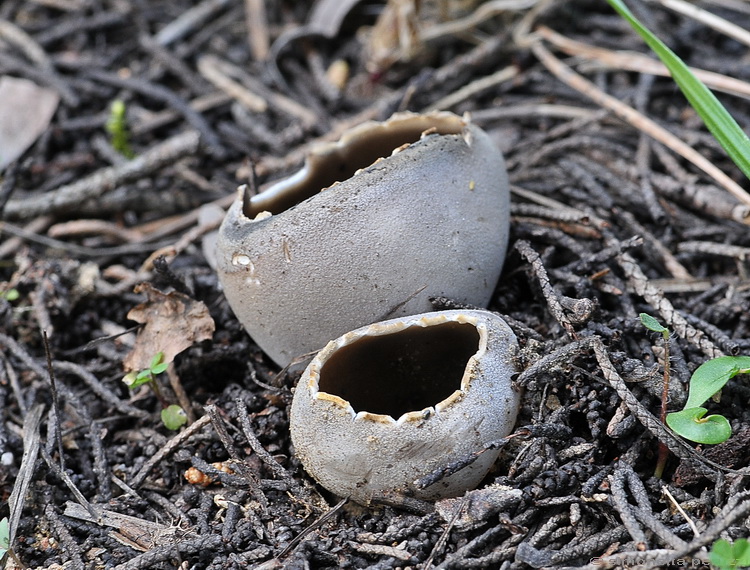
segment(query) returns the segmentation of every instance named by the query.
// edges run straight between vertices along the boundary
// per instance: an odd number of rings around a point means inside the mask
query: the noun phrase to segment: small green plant
[[[106,123],[106,129],[111,138],[111,144],[115,150],[128,159],[133,158],[135,155],[130,145],[126,117],[126,107],[124,101],[118,99],[113,101],[110,107],[110,113]]]
[[[0,520],[0,559],[4,557],[6,553],[10,550],[10,535],[9,522],[7,517]]]
[[[19,560],[13,551],[10,544],[10,529],[8,517],[4,517],[0,522],[0,562],[5,558],[6,554],[10,556],[18,567],[22,568],[26,568],[24,564]]]
[[[704,417],[708,410],[701,405],[717,394],[729,380],[738,374],[750,372],[750,356],[723,356],[706,361],[695,370],[690,379],[688,398],[682,411],[666,413],[669,376],[669,359],[668,344],[669,330],[661,325],[656,318],[641,312],[640,317],[643,325],[650,330],[661,333],[665,341],[664,389],[662,396],[662,420],[674,431],[683,437],[697,443],[708,444],[717,444],[727,440],[731,435],[732,431],[728,420],[723,416],[716,414]]]
[[[187,421],[187,416],[184,410],[179,405],[173,404],[168,406],[161,411],[161,418],[164,425],[169,429],[175,431],[184,425]]]
[[[149,367],[138,371],[132,371],[125,375],[123,380],[128,387],[132,389],[151,382],[153,388],[156,386],[155,380],[157,375],[163,373],[167,370],[169,363],[165,361],[165,355],[162,351],[156,353],[152,359]],[[154,389],[158,394],[158,387]]]
[[[20,297],[20,294],[18,290],[14,288],[12,288],[5,291],[0,291],[0,298],[2,298],[9,302],[17,301]]]
[[[650,330],[661,334],[664,346],[664,357],[662,394],[661,401],[660,420],[664,423],[666,422],[670,377],[670,372],[669,329],[665,327],[654,317],[645,313],[640,313],[640,319],[642,324]],[[657,463],[655,468],[654,477],[661,478],[669,455],[669,451],[665,444],[660,442]]]
[[[732,434],[731,426],[724,416],[716,414],[704,417],[708,410],[701,405],[719,392],[728,381],[738,374],[750,372],[750,356],[722,356],[708,361],[699,366],[692,375],[690,381],[688,399],[682,411],[667,414],[666,421],[668,426],[674,431],[685,438],[698,443],[709,444],[717,444],[727,440]]]
[[[162,407],[161,418],[164,425],[171,430],[177,430],[188,421],[186,414],[182,408],[175,404],[170,404],[165,400],[160,391],[156,378],[160,374],[164,373],[169,366],[169,362],[166,362],[164,353],[160,351],[155,354],[150,363],[149,367],[138,371],[131,371],[123,377],[123,381],[129,388],[133,389],[145,384],[149,385],[161,403]]]
[[[747,539],[742,538],[732,542],[722,539],[717,540],[713,545],[709,557],[711,564],[720,570],[731,570],[750,566],[750,544]]]

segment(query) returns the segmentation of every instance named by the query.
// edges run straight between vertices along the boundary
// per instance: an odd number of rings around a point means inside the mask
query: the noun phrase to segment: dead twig
[[[136,475],[132,479],[129,484],[132,488],[137,489],[145,480],[151,470],[159,463],[178,448],[193,435],[201,430],[207,425],[211,423],[211,419],[209,415],[204,415],[188,427],[176,435],[144,464]]]
[[[153,147],[148,151],[121,166],[103,168],[95,173],[75,183],[61,187],[54,191],[25,199],[10,199],[5,207],[4,215],[11,219],[28,219],[42,215],[59,214],[73,211],[84,201],[96,198],[117,186],[145,177],[185,156],[194,154],[198,151],[199,135],[194,131],[188,131],[171,138]],[[0,222],[0,230],[4,227]]]
[[[602,91],[592,83],[575,72],[552,54],[541,42],[532,43],[531,48],[537,58],[557,77],[571,87],[579,91],[593,100],[598,104],[607,108],[637,129],[642,131],[671,149],[702,170],[735,197],[746,205],[750,205],[750,195],[727,175],[707,159],[685,143],[652,120],[639,113],[634,109]],[[743,222],[750,225],[750,214]]]

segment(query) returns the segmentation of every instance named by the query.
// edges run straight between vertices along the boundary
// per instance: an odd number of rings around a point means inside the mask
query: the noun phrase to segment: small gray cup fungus
[[[362,327],[331,341],[309,364],[296,387],[290,412],[290,429],[295,452],[310,475],[331,492],[366,505],[380,495],[397,492],[425,500],[457,496],[479,485],[497,458],[500,451],[489,449],[465,468],[423,489],[416,489],[414,481],[480,450],[487,444],[512,432],[519,406],[519,395],[512,385],[518,340],[503,319],[487,311],[454,310],[402,317]]]
[[[502,155],[486,133],[468,120],[447,112],[423,114],[400,113],[383,123],[365,123],[345,133],[338,142],[325,144],[311,152],[302,171],[251,197],[242,189],[224,219],[217,242],[217,270],[230,306],[255,342],[282,367],[301,354],[317,350],[346,331],[392,317],[431,311],[430,297],[443,296],[475,306],[486,307],[500,274],[506,252],[509,226],[509,185]]]

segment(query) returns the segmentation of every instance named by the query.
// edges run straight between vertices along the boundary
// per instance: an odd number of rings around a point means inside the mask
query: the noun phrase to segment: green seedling
[[[9,302],[17,301],[20,297],[20,294],[18,290],[14,288],[8,289],[10,290],[0,292],[0,297],[4,299]]]
[[[10,549],[10,531],[8,518],[7,517],[0,520],[0,559],[2,559]]]
[[[691,441],[704,444],[716,444],[724,442],[731,437],[732,431],[728,421],[723,415],[715,414],[706,417],[707,409],[702,406],[707,400],[717,395],[727,382],[736,375],[750,372],[750,356],[723,356],[706,361],[695,370],[690,379],[688,398],[683,409],[678,412],[666,413],[669,377],[669,357],[668,346],[669,330],[661,325],[655,318],[642,312],[640,316],[642,324],[650,330],[662,334],[665,344],[664,386],[662,396],[662,419],[674,432]],[[662,457],[661,450],[655,476],[661,476],[660,465]]]
[[[4,559],[6,555],[10,556],[18,567],[22,568],[26,568],[24,564],[19,560],[13,551],[10,544],[10,529],[8,517],[4,517],[0,522],[0,562]]]
[[[147,383],[155,384],[156,376],[166,371],[170,363],[166,362],[164,353],[160,351],[153,358],[148,368],[138,371],[133,371],[127,374],[123,379],[126,385],[132,389]]]
[[[750,544],[747,539],[742,538],[732,542],[722,539],[717,540],[713,545],[709,557],[710,563],[719,570],[731,570],[750,566]]]
[[[162,405],[161,419],[166,428],[172,430],[177,430],[187,422],[187,417],[185,412],[180,406],[168,403],[161,394],[156,378],[160,374],[164,373],[169,366],[169,362],[166,362],[164,353],[159,351],[152,359],[148,368],[137,371],[131,371],[123,377],[123,381],[129,388],[133,389],[145,384],[149,385],[159,400]]]
[[[187,423],[187,416],[184,410],[179,405],[173,404],[165,408],[161,412],[161,418],[164,425],[169,429],[175,431]]]
[[[685,63],[633,15],[622,0],[607,0],[617,13],[628,22],[658,56],[669,70],[672,77],[690,104],[703,120],[708,129],[726,151],[732,160],[749,179],[750,177],[750,139],[712,92],[693,74]]]
[[[640,319],[642,324],[651,331],[656,332],[662,335],[664,347],[664,356],[663,381],[661,403],[660,420],[664,423],[666,422],[668,398],[669,394],[670,370],[669,329],[665,327],[654,317],[645,313],[640,313]],[[654,473],[654,477],[661,478],[669,455],[669,451],[665,444],[660,442],[659,446],[658,457]]]
[[[130,146],[129,135],[126,118],[126,107],[124,101],[118,99],[113,101],[110,107],[110,113],[105,126],[111,138],[111,144],[116,151],[128,159],[133,158],[135,154]]]
[[[724,442],[731,437],[732,431],[728,420],[723,416],[716,414],[705,417],[707,410],[701,405],[719,392],[728,381],[736,375],[750,372],[750,356],[723,356],[705,362],[695,370],[690,380],[688,399],[682,411],[667,414],[666,423],[674,431],[685,438],[697,443],[708,444],[716,444]]]

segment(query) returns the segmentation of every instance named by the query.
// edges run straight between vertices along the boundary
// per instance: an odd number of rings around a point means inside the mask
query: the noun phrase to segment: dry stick
[[[271,472],[276,477],[288,483],[292,489],[299,490],[301,487],[293,478],[289,472],[265,449],[253,431],[245,405],[241,398],[236,398],[236,406],[241,427],[244,434],[252,450]]]
[[[598,89],[593,83],[579,75],[557,58],[538,41],[532,44],[531,48],[536,57],[543,63],[548,70],[566,84],[592,99],[596,103],[607,108],[635,128],[646,133],[701,169],[740,201],[750,206],[750,195],[732,179],[711,162],[688,145],[652,120],[639,113],[631,107]],[[743,221],[750,226],[750,214]]]
[[[197,68],[201,75],[213,85],[238,102],[250,111],[256,113],[264,113],[268,107],[267,101],[227,75],[217,64],[218,58],[210,55],[206,55],[198,59]]]
[[[667,324],[679,336],[698,348],[709,358],[714,358],[724,355],[722,351],[711,342],[703,332],[693,327],[675,308],[660,289],[651,283],[633,257],[624,251],[618,258],[619,263],[625,274],[632,289],[657,310]]]
[[[671,175],[663,174],[651,171],[650,175],[654,184],[659,190],[660,195],[681,203],[687,204],[690,208],[718,218],[728,219],[743,223],[750,215],[750,206],[737,202],[733,197],[715,186],[695,183],[696,175],[689,175],[679,168],[675,156],[662,145],[653,143],[652,148],[655,155]],[[638,167],[621,160],[612,160],[606,151],[591,149],[587,152],[596,160],[607,160],[612,171],[629,178],[638,178]]]
[[[201,430],[207,425],[211,423],[210,417],[206,414],[170,440],[153,456],[148,460],[130,482],[132,488],[137,489],[143,482],[153,467],[162,460],[193,435]]]
[[[44,510],[45,516],[57,537],[63,552],[70,557],[71,567],[84,569],[86,567],[83,561],[81,547],[78,542],[74,540],[63,521],[61,521],[55,509],[51,504],[47,504]]]
[[[451,518],[443,532],[434,546],[428,558],[425,562],[422,567],[423,570],[429,570],[432,566],[434,558],[441,552],[448,540],[450,533],[469,500],[469,495],[465,494],[460,500]]]
[[[622,522],[633,540],[636,544],[636,548],[641,551],[648,549],[648,540],[637,515],[635,507],[628,502],[625,487],[626,473],[620,468],[612,474],[608,476],[613,504],[619,514]]]
[[[142,418],[148,417],[149,413],[136,407],[121,399],[104,385],[97,377],[84,367],[74,362],[56,360],[52,363],[58,371],[65,372],[76,375],[81,380],[102,400],[112,406],[120,412],[131,417]]]
[[[154,113],[143,119],[135,123],[130,130],[133,136],[138,136],[149,132],[169,124],[180,119],[182,115],[174,109],[169,108]],[[198,113],[201,113],[229,103],[233,100],[221,91],[217,91],[197,97],[188,103],[191,109]]]
[[[86,509],[93,518],[98,519],[98,509],[90,503],[78,488],[67,471],[62,471],[49,455],[45,448],[40,448],[40,453],[48,466],[61,481],[65,484],[82,507]]]
[[[51,249],[56,249],[67,253],[74,257],[92,258],[113,257],[130,254],[147,252],[157,247],[166,247],[170,242],[161,242],[154,244],[137,242],[124,244],[119,246],[94,248],[75,244],[47,237],[7,222],[0,222],[0,233],[6,233],[26,241],[40,244]],[[42,217],[46,219],[47,215]]]
[[[678,252],[683,253],[698,253],[733,258],[740,261],[744,261],[750,258],[750,247],[745,247],[729,244],[704,241],[687,241],[678,243],[677,248]]]
[[[661,226],[665,223],[668,217],[662,205],[659,201],[651,180],[651,167],[650,163],[651,149],[651,139],[644,133],[640,134],[638,147],[636,153],[636,166],[638,170],[638,183],[641,194],[650,217],[656,223]]]
[[[143,235],[139,232],[123,227],[112,221],[93,219],[79,219],[70,221],[58,223],[53,225],[48,229],[47,234],[50,237],[56,239],[94,234],[98,236],[104,236],[114,238],[122,242],[129,243],[138,242],[143,239]]]
[[[662,423],[666,424],[667,410],[669,398],[670,372],[670,340],[669,333],[665,331],[663,334],[663,376],[660,414],[659,418]],[[657,479],[661,479],[669,456],[669,449],[660,441],[658,449],[657,463],[655,468],[654,475]]]
[[[310,126],[318,124],[320,119],[314,111],[295,100],[269,88],[257,78],[248,73],[242,68],[218,57],[208,55],[202,57],[199,61],[199,65],[204,62],[201,67],[202,74],[204,67],[211,66],[215,74],[228,79],[233,78],[240,82],[239,87],[245,92],[260,99],[266,104],[277,111],[302,122],[303,125]]]
[[[36,461],[40,448],[40,438],[39,429],[44,408],[43,404],[36,404],[24,419],[23,430],[23,438],[24,450],[20,466],[8,502],[10,515],[9,526],[10,531],[9,544],[12,546],[21,516],[28,488],[34,473]]]
[[[185,156],[196,154],[199,146],[199,134],[194,131],[189,131],[173,137],[159,144],[143,154],[121,166],[103,168],[88,177],[39,196],[23,199],[10,200],[5,206],[5,217],[27,219],[42,215],[63,213],[73,211],[84,201],[99,197],[106,192],[118,186],[147,176],[165,166]]]
[[[224,420],[221,416],[217,407],[213,404],[209,404],[204,407],[205,411],[210,418],[213,427],[217,434],[219,439],[231,458],[235,461],[239,462],[243,461],[234,443],[226,428]]]
[[[0,352],[0,382],[4,385],[10,384],[13,394],[15,397],[21,416],[26,417],[28,413],[28,407],[24,399],[23,394],[16,370],[13,368],[3,352]]]
[[[613,51],[608,49],[592,46],[566,37],[545,26],[540,26],[535,32],[566,54],[574,56],[582,56],[588,59],[593,59],[606,66],[611,68],[667,77],[671,77],[668,68],[658,60],[638,52],[628,51]],[[750,83],[732,77],[701,69],[690,67],[691,72],[708,86],[724,93],[746,98],[750,98]]]
[[[274,560],[278,561],[287,555],[299,545],[304,538],[314,530],[322,525],[336,514],[349,500],[348,497],[343,499],[333,507],[306,528],[285,547],[274,559]]]
[[[650,246],[656,253],[660,257],[660,261],[664,264],[664,268],[670,273],[673,278],[688,281],[694,280],[694,278],[686,268],[681,264],[667,247],[654,235],[650,231],[640,224],[636,218],[630,211],[622,210],[618,208],[614,212],[634,234],[640,235]]]
[[[152,252],[148,257],[141,265],[139,271],[143,272],[152,270],[154,261],[160,257],[164,257],[172,259],[178,255],[194,242],[204,235],[217,229],[221,224],[223,220],[223,216],[205,223],[196,225],[191,229],[183,234],[176,242],[160,247]],[[192,212],[182,215],[185,219],[191,217]],[[213,205],[219,202],[228,202],[228,200],[223,200],[212,202]],[[233,198],[233,196],[229,196],[225,198]]]
[[[268,30],[268,23],[264,0],[245,0],[246,24],[248,37],[248,41],[252,56],[255,61],[266,61],[270,52],[270,42]]]
[[[182,559],[197,559],[197,553],[223,552],[225,547],[232,547],[223,544],[223,538],[219,535],[208,535],[181,541],[172,541],[168,544],[156,547],[130,559],[126,562],[115,566],[112,570],[146,570],[163,566],[159,563],[170,561],[177,558]]]
[[[177,373],[173,362],[169,364],[169,365],[166,371],[170,385],[177,399],[180,406],[185,412],[189,425],[195,422],[196,418],[190,401]]]
[[[264,510],[267,509],[268,504],[267,500],[260,487],[260,483],[257,476],[249,469],[240,456],[238,451],[226,428],[225,422],[218,409],[215,405],[211,404],[204,407],[204,408],[222,444],[225,448],[232,459],[236,462],[236,466],[240,474],[250,488],[252,493],[258,500]]]
[[[53,406],[53,414],[56,425],[55,432],[61,470],[65,471],[65,466],[61,426],[61,409],[52,360],[51,351],[46,329],[42,331],[42,335],[45,352],[48,376],[51,390]]]
[[[669,490],[669,488],[664,484],[662,484],[662,493],[667,496],[667,497],[672,504],[675,510],[679,512],[688,524],[693,532],[694,536],[697,537],[701,534],[694,522]]]
[[[747,30],[697,6],[680,0],[656,0],[663,6],[673,11],[689,17],[728,36],[745,45],[750,46],[750,34]]]
[[[563,215],[564,212],[568,212],[573,218],[577,217],[580,223],[587,222],[588,224],[598,228],[605,228],[610,226],[610,223],[598,217],[591,212],[587,212],[572,207],[561,202],[548,197],[515,185],[511,185],[511,192],[516,195],[546,207]]]
[[[156,42],[160,45],[165,46],[170,44],[180,39],[195,29],[201,29],[210,18],[213,15],[225,6],[231,3],[231,0],[204,0],[188,10],[181,12],[179,17],[172,21],[159,31],[155,37]]]
[[[588,109],[571,105],[540,103],[520,103],[511,104],[501,107],[495,107],[475,110],[471,112],[472,122],[482,125],[491,121],[529,117],[537,118],[544,117],[550,117],[566,119],[588,119],[599,115],[601,110]]]
[[[520,72],[518,66],[508,66],[488,76],[482,77],[472,82],[437,101],[431,104],[424,110],[425,112],[448,109],[479,93],[504,82],[513,79],[518,76]]]
[[[566,331],[569,336],[573,339],[578,339],[570,319],[566,315],[557,293],[551,285],[547,272],[542,263],[539,255],[526,240],[518,240],[513,247],[528,261],[536,277],[551,314]]]
[[[90,32],[106,28],[117,27],[122,29],[126,27],[130,10],[125,10],[114,7],[111,11],[101,11],[88,16],[83,15],[77,16],[56,18],[59,22],[48,27],[41,29],[34,34],[34,39],[42,46],[48,46],[55,42],[69,37],[77,33]],[[75,12],[79,14],[85,13],[82,9],[84,5],[80,0],[42,0],[37,3],[63,11]]]
[[[714,542],[736,521],[747,517],[750,512],[750,491],[745,491],[731,497],[728,502],[709,526],[697,537],[683,548],[667,552],[645,566],[645,568],[662,568],[669,563],[696,552],[700,549]]]
[[[648,493],[641,478],[637,475],[630,464],[621,460],[618,464],[618,472],[623,473],[627,480],[631,495],[635,498],[637,505],[636,513],[640,518],[642,523],[656,535],[661,540],[663,544],[672,548],[683,548],[687,543],[677,536],[668,526],[661,522],[654,512]]]
[[[40,67],[48,70],[54,68],[51,60],[43,48],[30,36],[22,29],[7,20],[0,20],[0,38],[22,50],[25,56],[35,64]]]

